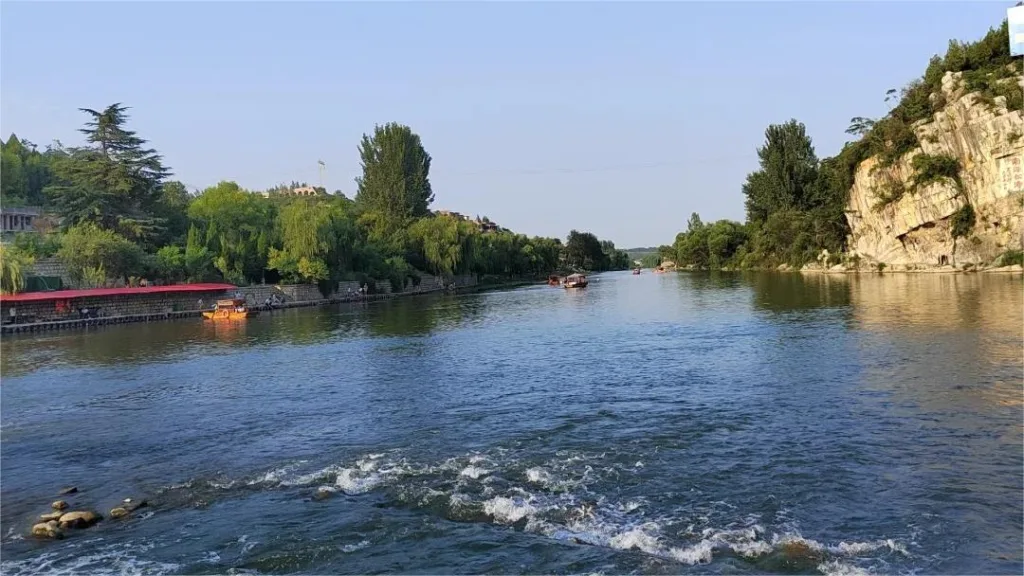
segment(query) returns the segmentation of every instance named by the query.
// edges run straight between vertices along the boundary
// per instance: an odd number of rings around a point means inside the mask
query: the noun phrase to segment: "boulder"
[[[60,528],[85,528],[93,525],[101,520],[102,516],[95,512],[91,511],[73,511],[62,515],[59,520]]]
[[[64,512],[56,511],[54,512],[40,515],[39,520],[41,522],[58,521]]]
[[[78,492],[78,488],[75,486],[70,486],[64,488],[59,491],[58,495],[62,496],[64,495],[73,494]]]
[[[55,510],[63,510],[67,508],[68,504],[62,500],[52,502],[51,507]]]
[[[109,514],[111,518],[121,518],[129,515],[129,511],[123,507],[116,507],[111,509]]]
[[[31,530],[32,535],[37,537],[46,538],[59,539],[63,538],[63,533],[58,526],[57,521],[48,521],[50,522],[39,523],[34,525]]]

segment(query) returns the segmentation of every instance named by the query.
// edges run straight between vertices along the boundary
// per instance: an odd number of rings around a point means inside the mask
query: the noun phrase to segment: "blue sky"
[[[179,180],[196,189],[227,179],[256,190],[292,180],[317,181],[317,159],[327,162],[326,186],[353,196],[359,168],[357,141],[377,123],[400,121],[417,130],[433,160],[434,207],[482,215],[520,232],[564,237],[571,228],[591,231],[624,247],[670,243],[694,210],[706,220],[743,217],[742,181],[756,166],[755,151],[768,124],[796,118],[806,123],[820,157],[838,152],[850,117],[883,115],[885,91],[921,75],[931,54],[944,51],[949,39],[975,40],[1001,22],[1012,2],[564,3],[343,3],[251,2],[0,3],[0,131],[44,145],[53,139],[80,144],[81,107],[100,108],[117,101],[131,106],[131,126],[163,154]]]

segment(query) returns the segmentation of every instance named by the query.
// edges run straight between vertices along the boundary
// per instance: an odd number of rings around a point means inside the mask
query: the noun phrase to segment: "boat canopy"
[[[217,301],[217,307],[231,307],[242,306],[246,304],[246,300],[243,298],[235,298],[231,299],[225,299]]]
[[[584,274],[575,273],[566,277],[567,280],[580,280],[585,278]]]

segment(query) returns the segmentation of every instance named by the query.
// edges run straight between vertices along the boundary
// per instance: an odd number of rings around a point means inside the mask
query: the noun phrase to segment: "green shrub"
[[[873,190],[877,200],[872,207],[874,211],[878,212],[890,204],[897,202],[904,196],[907,191],[906,186],[898,179],[894,177],[888,177],[890,178],[878,186]]]
[[[971,233],[976,223],[976,214],[972,206],[968,203],[955,212],[951,217],[951,235],[954,239],[964,237]]]
[[[947,155],[919,154],[913,158],[912,165],[915,172],[913,179],[913,187],[915,191],[934,182],[938,182],[947,179],[952,180],[960,189],[960,166],[957,159]]]
[[[1024,266],[1024,251],[1013,249],[1005,251],[996,258],[994,262],[998,263],[999,266],[1019,265]]]

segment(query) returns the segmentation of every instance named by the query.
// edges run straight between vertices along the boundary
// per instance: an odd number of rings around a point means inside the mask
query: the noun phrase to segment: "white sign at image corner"
[[[1008,23],[1010,52],[1012,56],[1024,56],[1024,6],[1016,6],[1008,9],[1007,13]]]

